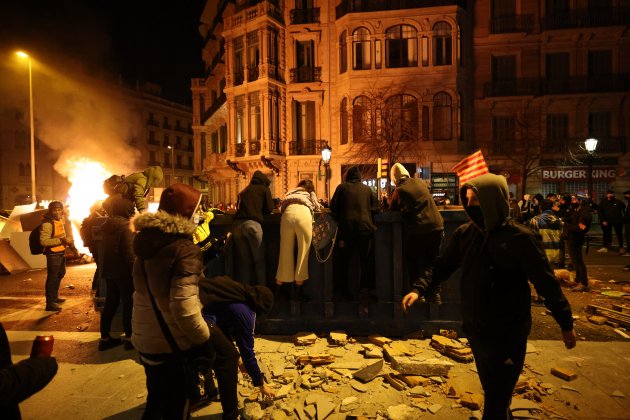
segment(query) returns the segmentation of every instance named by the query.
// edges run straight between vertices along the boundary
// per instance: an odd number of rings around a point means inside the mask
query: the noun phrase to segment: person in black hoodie
[[[117,198],[111,202],[111,215],[101,227],[102,241],[103,241],[102,274],[106,282],[106,298],[100,320],[101,339],[98,346],[100,352],[116,346],[123,342],[119,339],[110,336],[111,325],[119,304],[122,299],[122,320],[125,337],[125,347],[128,351],[133,348],[131,342],[132,329],[131,324],[134,290],[132,272],[135,257],[133,249],[133,235],[130,229],[129,221],[135,212],[134,203],[126,198]]]
[[[623,223],[624,215],[624,203],[614,197],[614,191],[608,190],[604,199],[601,200],[598,207],[598,213],[603,234],[603,246],[596,252],[606,252],[612,247],[612,230],[614,228],[619,244],[619,254],[625,254],[624,241]]]
[[[333,254],[334,262],[334,272],[333,287],[336,297],[350,300],[353,296],[348,289],[349,263],[354,252],[359,251],[361,274],[360,286],[362,303],[366,303],[369,298],[369,291],[375,289],[374,234],[377,228],[373,221],[373,214],[379,211],[379,203],[372,190],[361,182],[360,167],[354,166],[347,170],[344,182],[337,187],[330,202],[330,208],[339,226],[336,247]]]
[[[16,364],[12,364],[10,345],[3,325],[0,322],[0,418],[7,420],[20,420],[21,416],[18,404],[41,390],[53,379],[57,372],[58,366],[56,359],[48,356],[38,356],[34,355]]]
[[[586,235],[590,228],[592,221],[592,214],[588,205],[589,197],[585,195],[579,194],[572,198],[572,210],[565,221],[565,226],[568,238],[568,249],[570,257],[576,273],[575,281],[579,284],[571,290],[577,292],[586,292],[590,291],[586,266],[584,262],[583,252],[582,248],[586,240]]]
[[[266,272],[262,224],[264,215],[272,212],[274,205],[269,186],[271,182],[261,171],[255,171],[249,185],[238,194],[237,211],[232,231],[236,254],[234,271],[235,279],[244,283],[254,279],[258,285],[266,285]]]
[[[463,322],[462,327],[467,336],[473,352],[485,399],[483,419],[498,420],[511,418],[509,411],[512,394],[524,364],[527,338],[531,328],[531,295],[528,280],[533,283],[539,295],[545,297],[545,305],[561,328],[565,346],[569,349],[576,345],[571,308],[558,283],[548,261],[541,243],[533,231],[509,218],[508,191],[506,179],[500,175],[486,174],[470,180],[462,186],[460,196],[470,221],[458,227],[451,237],[445,250],[438,258],[433,268],[426,271],[416,282],[413,289],[402,300],[403,311],[407,311],[431,285],[448,279],[457,269],[461,267],[461,298]]]

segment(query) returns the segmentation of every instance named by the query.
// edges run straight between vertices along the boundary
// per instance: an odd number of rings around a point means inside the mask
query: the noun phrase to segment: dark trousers
[[[584,262],[582,249],[584,241],[584,237],[577,237],[571,236],[568,241],[569,247],[569,254],[573,265],[576,272],[576,282],[583,284],[584,286],[588,286],[588,279],[586,266]]]
[[[243,283],[253,285],[266,285],[266,270],[263,237],[263,232],[261,224],[252,220],[236,220],[234,225],[232,238],[236,253],[234,272],[236,280]]]
[[[91,286],[91,288],[93,292],[97,292],[98,288],[98,283],[101,273],[101,269],[100,267],[98,254],[97,247],[93,247],[95,248],[89,248],[96,266],[96,269],[93,278]]]
[[[61,281],[66,272],[66,262],[64,253],[46,254],[47,266],[47,276],[45,285],[46,303],[51,304],[55,303],[58,298],[58,293]]]
[[[405,238],[405,244],[403,249],[405,264],[407,270],[408,278],[404,288],[405,293],[410,290],[411,286],[427,268],[432,267],[435,260],[439,254],[441,241],[443,236],[443,231],[436,231],[425,234],[417,235],[408,234]],[[432,288],[433,291],[440,292],[440,285]]]
[[[484,393],[484,405],[483,420],[503,420],[512,418],[509,409],[514,388],[524,365],[527,337],[494,339],[482,338],[474,334],[468,334],[468,338]]]
[[[100,327],[101,337],[106,338],[110,336],[111,325],[119,304],[122,299],[122,320],[124,332],[126,337],[131,337],[132,330],[131,325],[133,302],[133,295],[134,289],[132,277],[118,277],[114,278],[106,278],[107,287],[105,304],[101,316]]]
[[[163,420],[190,419],[190,410],[186,392],[186,383],[182,368],[181,361],[173,358],[160,365],[153,366],[143,362],[146,376],[146,382],[148,394],[146,408],[142,420]],[[238,399],[237,395],[238,371],[238,364],[239,354],[235,347],[224,335],[218,327],[212,326],[210,336],[210,340],[216,353],[216,357],[213,366],[214,371],[217,379],[223,413],[222,418],[226,420],[232,420],[238,418]]]
[[[606,225],[601,225],[603,236],[603,246],[609,249],[612,245],[612,233],[613,227],[619,244],[619,248],[623,248],[624,244],[623,223],[619,223],[611,224],[610,222]]]
[[[338,293],[349,294],[348,285],[349,271],[352,267],[350,266],[354,252],[358,252],[360,264],[360,289],[374,290],[375,286],[375,268],[374,245],[374,234],[363,234],[352,232],[345,232],[342,236],[343,246],[338,242],[333,254],[334,262],[334,273],[333,286],[334,292]]]

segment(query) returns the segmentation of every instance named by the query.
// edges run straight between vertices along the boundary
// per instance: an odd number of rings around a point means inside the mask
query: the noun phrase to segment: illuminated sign
[[[556,168],[544,168],[541,170],[542,174],[542,181],[587,181],[588,179],[587,172],[588,174],[588,168],[580,167],[560,167]],[[592,169],[592,179],[601,181],[606,180],[610,181],[615,180],[617,173],[616,169],[611,167],[598,167]]]

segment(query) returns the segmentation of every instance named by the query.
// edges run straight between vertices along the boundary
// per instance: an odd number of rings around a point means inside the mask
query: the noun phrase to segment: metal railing
[[[533,15],[529,14],[525,15],[515,15],[498,17],[490,20],[490,33],[494,34],[507,33],[519,33],[517,32],[531,33],[533,26]]]
[[[245,143],[237,143],[235,149],[235,153],[236,157],[241,157],[245,156],[246,147]]]
[[[327,144],[327,140],[298,140],[289,142],[289,155],[318,155],[321,153],[321,149]]]
[[[442,6],[465,6],[465,0],[368,0],[343,0],[336,8],[336,20],[349,13],[371,12],[407,9]]]
[[[561,13],[555,13],[542,18],[541,27],[544,30],[572,28],[604,26],[627,26],[630,21],[630,7],[626,6],[617,6],[619,7],[600,8],[576,9]]]
[[[259,66],[257,65],[251,65],[253,66],[248,66],[248,74],[247,78],[248,82],[256,81],[259,77]]]
[[[317,82],[321,82],[321,67],[299,67],[290,69],[290,83],[302,83]]]
[[[269,152],[278,155],[285,155],[285,153],[283,149],[283,142],[279,140],[270,140],[270,145]]]
[[[521,78],[510,81],[498,82],[488,82],[484,84],[484,97],[513,96],[567,94],[613,92],[622,92],[630,90],[630,74],[613,74],[604,76],[574,76],[551,80],[544,80],[540,78]]]
[[[291,24],[299,24],[320,23],[320,8],[316,8],[298,9],[292,9],[290,12],[290,20]]]
[[[509,96],[540,95],[540,78],[521,78],[519,79],[515,79],[511,81],[495,82],[488,82],[484,84],[484,97]]]

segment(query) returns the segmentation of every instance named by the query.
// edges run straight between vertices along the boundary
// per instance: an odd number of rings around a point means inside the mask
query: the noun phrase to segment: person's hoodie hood
[[[467,213],[470,217],[466,195],[466,191],[470,188],[475,192],[478,198],[484,221],[484,226],[479,226],[471,216],[471,219],[476,226],[483,231],[492,231],[504,225],[509,217],[508,188],[506,178],[500,175],[488,174],[484,174],[467,182],[461,187],[460,194],[461,200]]]
[[[153,187],[160,184],[163,179],[163,171],[162,167],[158,166],[151,166],[146,169],[143,172],[147,179],[146,189]]]
[[[170,214],[165,211],[160,210],[155,213],[145,213],[136,215],[131,221],[133,228],[138,234],[134,242],[134,251],[139,258],[149,259],[160,249],[172,242],[180,238],[192,238],[193,233],[196,231],[197,226],[190,218],[179,215],[174,215]]]
[[[348,169],[348,170],[345,176],[345,181],[348,182],[360,182],[362,179],[360,170],[358,166],[353,166]]]
[[[397,163],[392,166],[390,173],[390,177],[391,181],[393,184],[398,185],[399,181],[400,181],[411,176],[404,166],[400,163]]]
[[[256,170],[253,175],[250,183],[253,184],[261,185],[270,186],[271,182],[267,176],[260,171]]]

